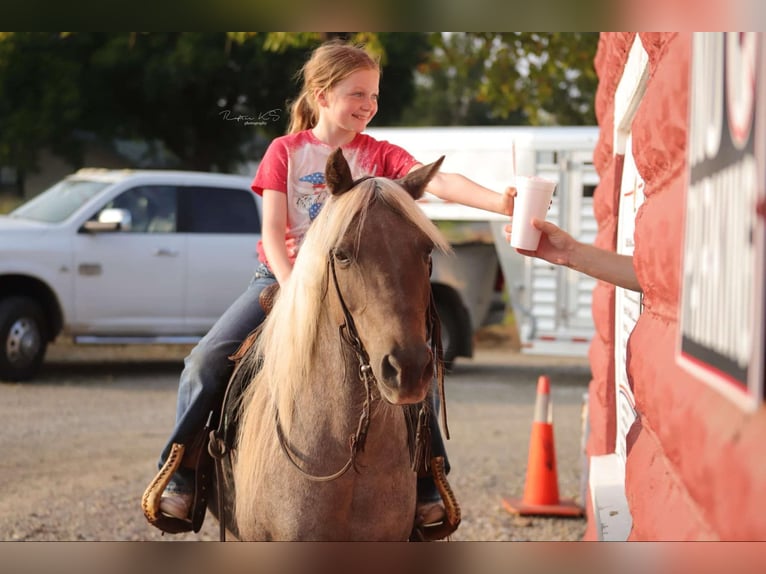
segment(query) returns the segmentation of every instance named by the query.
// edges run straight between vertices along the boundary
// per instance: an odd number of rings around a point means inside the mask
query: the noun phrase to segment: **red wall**
[[[632,125],[634,155],[638,170],[645,183],[645,200],[636,217],[634,265],[644,293],[644,310],[629,341],[627,367],[636,402],[637,420],[629,434],[625,489],[633,522],[630,540],[766,540],[766,408],[748,413],[675,364],[686,176],[686,147],[691,33],[643,33],[639,35],[650,60],[650,80]],[[598,245],[613,249],[616,225],[615,200],[622,162],[612,154],[614,95],[635,33],[603,33],[595,63],[600,83],[595,104],[602,135],[593,160],[602,179],[595,196],[595,211],[599,226]],[[593,376],[589,390],[590,433],[588,455],[613,453],[615,432],[614,379],[614,288],[600,282],[594,294],[593,311],[597,334],[589,351]],[[595,538],[591,507],[586,540]]]

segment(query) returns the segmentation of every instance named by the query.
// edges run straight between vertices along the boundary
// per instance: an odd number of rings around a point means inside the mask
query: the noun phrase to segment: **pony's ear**
[[[438,160],[430,164],[421,167],[407,174],[405,177],[395,180],[401,186],[416,200],[420,198],[424,194],[425,188],[429,182],[438,171],[445,157],[441,156]]]
[[[340,146],[332,152],[328,158],[325,170],[325,181],[332,195],[340,195],[351,189],[353,185],[353,180],[349,166],[343,155]]]

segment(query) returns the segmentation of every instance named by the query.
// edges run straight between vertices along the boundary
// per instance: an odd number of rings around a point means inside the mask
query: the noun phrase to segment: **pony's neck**
[[[360,377],[360,365],[356,354],[341,340],[336,321],[321,321],[321,331],[317,335],[317,348],[313,359],[312,380],[306,381],[303,392],[296,398],[294,421],[297,425],[294,430],[304,435],[301,441],[314,442],[317,449],[326,451],[327,443],[339,444],[338,452],[348,455],[348,439],[356,430],[363,411],[366,394],[365,386]],[[381,401],[375,383],[371,380],[373,400],[370,411],[371,419],[382,417],[389,418],[398,408]],[[370,434],[377,434],[384,426],[370,424]],[[393,416],[396,420],[402,417],[400,412],[399,417]]]

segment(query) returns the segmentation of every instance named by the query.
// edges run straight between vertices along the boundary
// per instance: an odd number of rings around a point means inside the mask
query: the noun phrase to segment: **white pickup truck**
[[[0,380],[25,380],[34,376],[42,362],[47,344],[62,334],[79,343],[183,343],[197,341],[247,285],[257,264],[256,243],[260,236],[260,197],[250,191],[250,177],[175,171],[115,171],[84,169],[66,178],[6,216],[0,216]]]

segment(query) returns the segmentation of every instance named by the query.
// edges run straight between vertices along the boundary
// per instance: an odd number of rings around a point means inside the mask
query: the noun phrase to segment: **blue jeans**
[[[268,286],[276,282],[276,278],[263,263],[257,269],[248,287],[216,322],[185,359],[185,366],[179,381],[175,427],[160,456],[159,466],[164,465],[173,443],[189,445],[204,427],[212,410],[217,410],[222,402],[226,387],[234,366],[233,362],[229,359],[249,333],[263,322],[265,314],[259,302],[260,293]],[[168,486],[168,490],[176,492],[192,492],[194,487],[194,472],[186,469],[181,469],[175,473]]]

